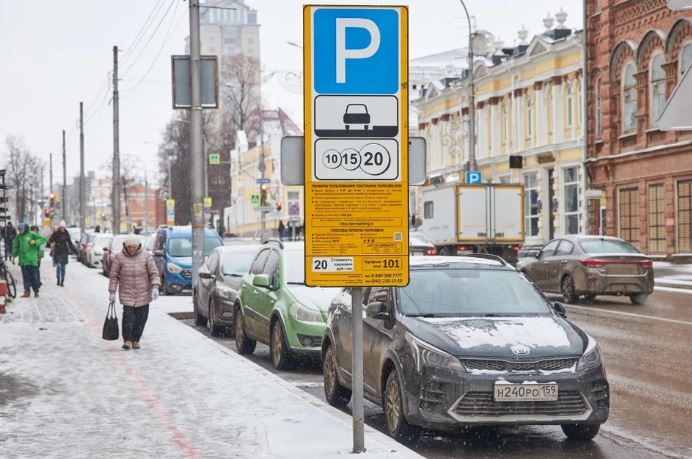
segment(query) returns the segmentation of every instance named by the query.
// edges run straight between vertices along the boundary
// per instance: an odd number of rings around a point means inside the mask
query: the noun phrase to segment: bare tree
[[[22,221],[31,216],[31,212],[39,197],[41,161],[28,150],[24,144],[23,139],[9,134],[6,138],[6,145],[8,150],[7,173],[9,180],[9,185],[15,189],[17,221]]]

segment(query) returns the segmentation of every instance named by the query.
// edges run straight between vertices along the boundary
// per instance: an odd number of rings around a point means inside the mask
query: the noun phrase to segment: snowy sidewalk
[[[18,299],[8,306],[8,313],[0,318],[0,457],[132,457],[341,458],[351,456],[351,418],[200,334],[169,316],[167,312],[185,310],[190,297],[162,298],[153,304],[139,351],[121,351],[120,343],[101,340],[101,329],[106,309],[106,279],[94,271],[70,262],[64,289],[55,286],[55,274],[46,266],[42,271],[44,286],[39,299]],[[393,458],[420,457],[388,437],[366,426],[366,453],[356,457],[373,458]]]

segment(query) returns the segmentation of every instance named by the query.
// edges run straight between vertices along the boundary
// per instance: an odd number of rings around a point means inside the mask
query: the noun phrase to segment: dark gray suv
[[[536,287],[520,273],[499,258],[477,255],[462,257],[410,257],[410,285],[402,288],[369,288],[364,291],[364,397],[383,407],[388,431],[395,439],[415,435],[421,426],[443,429],[453,429],[468,425],[527,424],[558,424],[569,438],[592,439],[609,415],[609,387],[598,346],[592,338],[565,319],[565,308],[560,304],[551,305]],[[332,301],[322,349],[325,395],[330,404],[341,407],[349,402],[351,394],[351,337],[352,323],[350,290],[345,290]]]

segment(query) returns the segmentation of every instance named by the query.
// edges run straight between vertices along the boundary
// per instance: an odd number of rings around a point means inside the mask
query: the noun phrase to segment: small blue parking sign
[[[482,182],[482,173],[479,171],[469,171],[467,172],[466,173],[466,184],[481,184]]]
[[[323,8],[315,11],[313,24],[314,44],[314,88],[317,93],[326,94],[395,94],[399,92],[400,60],[398,45],[400,40],[398,11],[391,9],[355,9]]]

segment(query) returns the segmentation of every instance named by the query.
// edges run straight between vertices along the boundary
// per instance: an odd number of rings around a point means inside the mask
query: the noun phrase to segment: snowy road
[[[426,431],[418,441],[406,445],[427,458],[483,458],[508,457],[557,458],[561,457],[622,458],[692,457],[692,384],[692,369],[688,362],[692,361],[692,292],[658,288],[647,306],[631,306],[628,300],[615,297],[598,298],[593,304],[568,305],[568,318],[594,336],[601,343],[611,385],[611,417],[593,442],[568,442],[557,426],[530,426],[481,429],[454,435]],[[297,370],[285,372],[272,369],[268,347],[258,344],[257,351],[249,359],[266,369],[273,372],[305,391],[323,400],[322,374],[318,364],[308,364]],[[384,417],[380,408],[366,401],[366,423],[384,433]],[[212,339],[235,351],[233,339],[225,337]],[[190,319],[185,323],[209,337],[208,330],[194,327]]]

